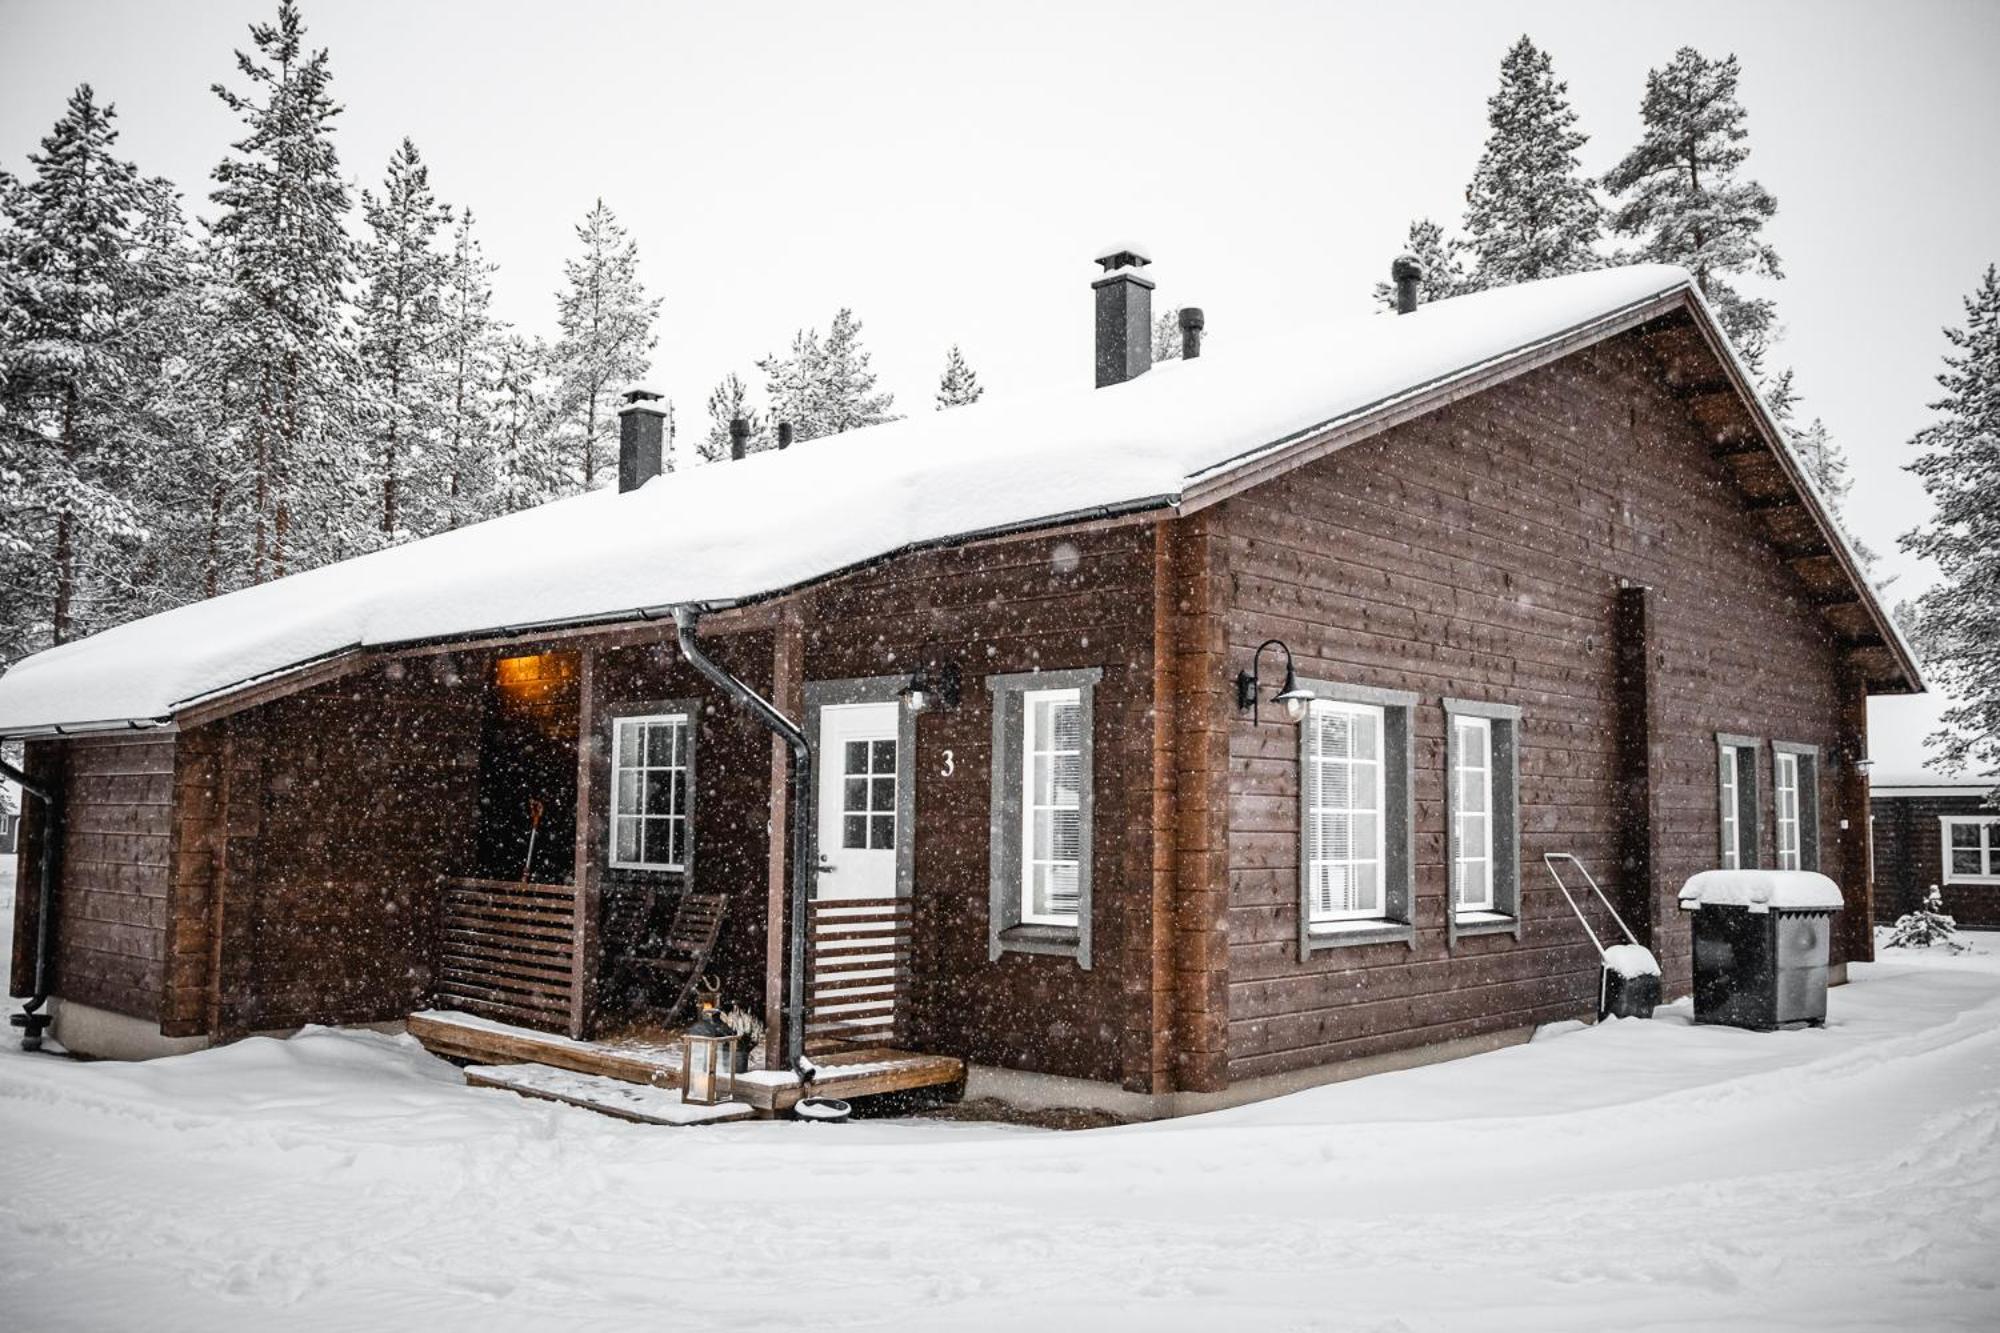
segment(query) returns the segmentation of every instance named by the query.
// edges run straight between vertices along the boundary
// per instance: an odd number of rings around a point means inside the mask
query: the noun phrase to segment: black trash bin
[[[1766,1031],[1792,1026],[1822,1025],[1826,1019],[1831,916],[1842,906],[1841,891],[1830,879],[1813,871],[1706,871],[1691,878],[1681,890],[1679,905],[1693,916],[1694,1021]]]

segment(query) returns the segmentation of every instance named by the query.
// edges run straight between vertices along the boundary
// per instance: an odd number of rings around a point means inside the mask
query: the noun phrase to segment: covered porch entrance
[[[676,653],[671,631],[664,626],[459,654],[460,669],[481,674],[486,690],[479,756],[479,833],[464,872],[438,881],[432,997],[409,1027],[434,1052],[487,1064],[533,1050],[536,1064],[678,1087],[678,1036],[702,991],[765,1030],[739,1091],[761,1114],[778,1113],[800,1094],[785,1051],[792,857],[785,749]],[[907,720],[894,699],[899,679],[805,685],[797,625],[772,612],[704,625],[711,652],[806,727],[818,764],[812,834],[813,881],[804,918],[804,1050],[825,1072],[819,1091],[855,1096],[959,1083],[961,1061],[904,1050],[912,953],[909,875],[913,801]]]

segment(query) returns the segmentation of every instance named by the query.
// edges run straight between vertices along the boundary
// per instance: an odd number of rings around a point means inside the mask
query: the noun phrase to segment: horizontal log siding
[[[64,743],[60,763],[64,824],[56,902],[54,987],[60,998],[147,1020],[158,1020],[168,944],[168,902],[173,843],[173,780],[175,737],[167,736],[80,739]],[[25,906],[38,889],[39,866],[24,863],[18,889]],[[20,919],[32,926],[33,912],[23,910]],[[25,951],[32,968],[32,947]]]
[[[209,957],[206,1025],[219,1037],[310,1022],[352,1023],[398,1019],[423,1002],[432,982],[438,878],[465,864],[474,827],[482,677],[475,671],[454,673],[440,660],[384,665],[190,731],[200,748],[184,767],[186,842],[204,851],[183,863],[181,924],[189,934],[188,955]]]
[[[954,1054],[980,1063],[1110,1081],[1143,1091],[1166,1085],[1169,1045],[1154,1041],[1173,979],[1155,968],[1155,729],[1151,709],[1155,644],[1155,533],[1147,526],[1129,526],[909,555],[811,593],[805,618],[806,681],[905,673],[921,661],[957,662],[965,676],[960,707],[923,716],[917,728],[913,937],[908,1039],[915,1049]],[[987,941],[991,707],[985,676],[1038,669],[1103,668],[1094,696],[1093,960],[1088,972],[1067,957],[1010,953],[989,962]]]
[[[1964,928],[2000,929],[2000,885],[1944,884],[1941,818],[1947,816],[1972,817],[2000,817],[2000,811],[1986,805],[1983,792],[1975,790],[1959,796],[1879,797],[1873,801],[1874,866],[1877,883],[1875,921],[1891,925],[1898,916],[1917,909],[1933,886],[1940,888],[1945,910]]]
[[[1573,851],[1639,920],[1678,991],[1688,986],[1688,933],[1672,902],[1685,876],[1716,863],[1716,730],[1834,746],[1842,694],[1834,646],[1688,414],[1632,339],[1571,358],[1384,434],[1226,502],[1229,660],[1243,663],[1266,637],[1286,639],[1303,675],[1415,692],[1416,947],[1377,944],[1298,957],[1298,729],[1237,719],[1230,734],[1229,1077],[1239,1079],[1576,1015],[1595,1003],[1596,957],[1542,868],[1544,851]],[[1446,939],[1445,696],[1520,705],[1523,934]],[[1622,578],[1654,588],[1648,635],[1657,703],[1646,766],[1653,803],[1653,885],[1621,886],[1616,592]],[[1840,865],[1836,783],[1822,772],[1823,863]],[[1771,805],[1769,751],[1759,759],[1763,802]],[[1769,865],[1773,818],[1762,819]]]

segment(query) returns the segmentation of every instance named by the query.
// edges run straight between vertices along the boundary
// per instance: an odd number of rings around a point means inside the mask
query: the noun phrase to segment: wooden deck
[[[407,1030],[434,1054],[478,1065],[537,1064],[659,1088],[681,1087],[680,1050],[674,1045],[634,1041],[581,1041],[459,1011],[433,1010],[409,1015]],[[844,1050],[813,1057],[822,1070],[813,1094],[850,1099],[928,1088],[950,1089],[964,1078],[964,1063],[953,1057],[912,1053],[886,1048]],[[788,1112],[802,1094],[797,1077],[788,1071],[754,1070],[736,1076],[736,1097],[749,1105],[760,1119]]]

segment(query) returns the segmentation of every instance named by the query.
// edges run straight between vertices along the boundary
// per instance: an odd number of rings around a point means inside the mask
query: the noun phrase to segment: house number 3
[[[955,774],[955,758],[953,750],[947,749],[943,751],[943,765],[940,776],[949,777]]]

